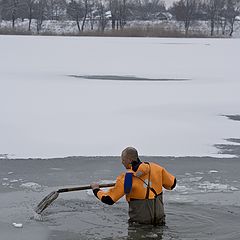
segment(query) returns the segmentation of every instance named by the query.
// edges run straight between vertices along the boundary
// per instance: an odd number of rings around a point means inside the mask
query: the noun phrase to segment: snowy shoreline
[[[41,31],[37,34],[37,24],[35,19],[32,20],[32,27],[31,31],[28,31],[28,27],[29,23],[28,19],[17,19],[15,23],[15,29],[12,29],[12,21],[0,21],[0,34],[34,35],[65,36],[101,36],[105,37],[109,36],[116,37],[164,37],[169,38],[174,37],[181,38],[185,38],[184,22],[172,20],[153,20],[139,21],[141,20],[129,21],[127,22],[123,30],[113,30],[112,31],[110,21],[104,32],[100,31],[98,28],[98,24],[94,25],[94,30],[91,30],[91,25],[88,21],[86,24],[86,28],[83,32],[79,32],[76,22],[68,20],[64,21],[50,20],[46,20],[43,22]],[[188,37],[191,38],[195,37],[196,38],[240,38],[240,22],[238,21],[235,22],[234,32],[232,37],[229,36],[229,29],[227,28],[224,35],[222,35],[220,29],[215,29],[215,35],[210,37],[210,22],[206,21],[195,21],[190,27]]]

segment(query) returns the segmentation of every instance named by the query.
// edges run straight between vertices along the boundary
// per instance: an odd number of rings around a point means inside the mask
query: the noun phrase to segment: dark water
[[[232,120],[236,121],[240,121],[240,115],[224,115],[227,117]]]
[[[30,230],[34,231],[31,224],[36,224],[49,230],[47,239],[52,240],[99,239],[240,239],[239,223],[240,219],[240,181],[239,176],[240,162],[239,158],[226,159],[189,157],[183,158],[159,157],[141,157],[142,160],[156,162],[165,167],[177,177],[178,181],[177,187],[173,192],[165,191],[164,196],[166,219],[166,226],[159,227],[143,226],[129,226],[127,222],[128,218],[128,206],[124,199],[112,206],[104,205],[95,198],[90,191],[86,191],[60,194],[57,200],[43,213],[43,222],[36,222],[32,218],[32,208],[45,196],[53,190],[63,187],[88,184],[94,181],[113,181],[119,173],[124,170],[118,157],[98,157],[94,158],[74,157],[73,158],[42,160],[0,160],[0,178],[2,182],[0,186],[0,211],[2,218],[5,222],[13,222],[17,220],[23,223]],[[23,187],[21,186],[30,182],[37,183],[40,188]],[[31,239],[25,236],[26,240]]]
[[[175,81],[187,81],[191,79],[179,78],[146,78],[134,76],[127,76],[109,75],[70,75],[68,76],[82,79],[97,80],[102,80],[119,81],[148,81],[158,82]]]
[[[227,206],[219,206],[212,204],[175,203],[167,204],[166,209],[167,221],[166,226],[159,226],[159,227],[135,225],[136,226],[129,226],[126,222],[127,209],[123,203],[118,205],[117,207],[105,207],[88,202],[82,201],[81,205],[76,206],[76,199],[73,204],[69,202],[65,204],[61,201],[58,202],[55,210],[49,210],[46,214],[46,223],[53,226],[58,223],[58,220],[64,213],[59,213],[63,208],[65,213],[72,213],[70,218],[75,219],[78,223],[78,232],[74,233],[70,229],[71,235],[67,236],[65,231],[54,231],[49,239],[144,239],[228,239],[239,239],[240,233],[239,227],[240,213],[239,207]],[[72,215],[78,214],[78,220]],[[70,209],[67,212],[66,208]]]

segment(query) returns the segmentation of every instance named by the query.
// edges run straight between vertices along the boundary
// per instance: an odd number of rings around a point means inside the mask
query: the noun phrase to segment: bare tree
[[[223,13],[222,13],[220,18],[219,19],[218,23],[220,28],[221,28],[221,34],[224,35],[225,35],[227,25],[227,21],[226,17],[223,16],[225,16],[224,12],[225,12],[223,9]]]
[[[71,3],[70,1],[67,7],[67,12],[70,17],[75,21],[76,21],[77,27],[79,32],[81,31],[80,24],[79,22],[81,17],[80,13],[80,9],[81,7],[79,3],[80,2],[74,1],[76,0],[71,0]]]
[[[225,0],[206,0],[205,5],[208,17],[208,18],[210,21],[211,36],[215,35],[214,34],[215,25],[218,24],[219,24],[222,11],[223,11],[225,4]]]
[[[35,15],[37,22],[37,33],[39,34],[40,30],[41,32],[42,24],[44,19],[44,15],[46,10],[46,6],[47,6],[46,0],[36,0],[36,2],[34,6],[35,6]]]
[[[197,1],[195,0],[180,0],[179,2],[175,2],[173,6],[173,12],[174,12],[177,19],[177,20],[185,22],[184,23],[185,31],[185,35],[188,35],[189,29],[194,19],[197,9]]]
[[[47,1],[48,11],[49,15],[51,20],[55,20],[56,14],[57,16],[58,6],[58,1],[56,0],[49,0]]]
[[[24,5],[24,1],[18,0],[10,0],[9,3],[9,8],[11,13],[12,27],[13,28],[15,28],[15,22],[17,18],[21,16],[20,11],[21,13],[22,8]]]
[[[128,5],[126,0],[109,0],[109,6],[108,6],[111,13],[112,29],[123,29],[126,23],[127,17],[127,11]]]
[[[2,0],[0,0],[0,23],[1,25],[2,18],[3,4]]]
[[[99,21],[99,25],[98,29],[103,32],[104,32],[105,29],[107,25],[107,21],[108,21],[106,17],[106,10],[107,10],[105,5],[104,4],[102,0],[98,0],[96,5],[98,16]]]
[[[85,24],[89,9],[88,2],[88,0],[84,0],[83,5],[83,16],[82,21],[81,30],[84,31],[84,28]]]
[[[126,23],[126,0],[122,0],[120,6],[120,17],[119,15],[120,28],[123,29]]]
[[[229,25],[230,29],[229,37],[230,35],[231,37],[234,31],[234,25],[236,21],[236,17],[240,14],[240,0],[227,0],[226,9],[226,13],[225,11],[226,15],[225,16]]]
[[[159,14],[161,12],[166,11],[165,4],[163,1],[159,0],[140,0],[142,1],[138,2],[141,16],[141,19],[146,20],[152,20],[156,19],[157,14]]]
[[[81,0],[75,1],[77,0],[71,0],[67,7],[67,12],[70,17],[74,20],[75,20],[77,25],[78,29],[79,32],[84,30],[85,25],[89,10],[89,0]],[[80,27],[80,23],[82,21],[81,25]]]
[[[219,30],[221,29],[223,34],[224,31],[223,30],[226,25],[226,19],[223,17],[226,6],[226,0],[219,0],[218,5],[217,13],[216,18],[216,26],[217,34],[219,34]]]
[[[19,1],[17,0],[12,0],[10,3],[11,12],[12,24],[12,28],[15,28],[15,23],[17,16],[17,12]]]
[[[94,28],[95,18],[95,12],[96,14],[95,7],[95,0],[89,0],[88,3],[88,17],[90,22],[91,30],[95,29]]]
[[[26,0],[26,3],[28,11],[28,17],[29,21],[28,26],[28,31],[31,31],[31,25],[33,17],[33,12],[35,0]]]
[[[47,0],[47,6],[48,18],[52,20],[60,20],[60,19],[64,14],[66,7],[66,0]]]
[[[118,0],[109,0],[109,8],[111,12],[111,21],[112,29],[115,30],[116,26],[116,22],[118,19],[118,12],[119,6],[118,8],[119,2]]]

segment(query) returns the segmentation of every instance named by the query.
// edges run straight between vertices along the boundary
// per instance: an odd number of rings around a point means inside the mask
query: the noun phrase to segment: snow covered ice
[[[239,138],[240,126],[235,121],[231,121],[222,115],[230,115],[239,114],[240,96],[239,65],[238,56],[240,45],[240,39],[174,39],[62,37],[12,36],[0,36],[0,90],[0,109],[1,113],[0,124],[1,131],[0,146],[0,154],[8,154],[10,158],[23,157],[57,157],[87,155],[118,155],[125,146],[132,145],[138,148],[141,155],[200,156],[216,156],[218,151],[213,145],[224,143],[226,138]],[[132,76],[136,78],[175,79],[175,81],[110,81],[74,78],[69,75],[82,76],[86,75],[99,76]],[[189,79],[186,81],[176,81],[176,79]]]
[[[43,158],[85,155],[94,156],[119,155],[122,149],[129,145],[137,147],[141,155],[201,156],[180,158],[168,157],[143,157],[143,160],[158,162],[176,175],[179,183],[173,192],[164,191],[166,204],[167,228],[163,230],[165,239],[187,238],[192,239],[203,237],[207,240],[212,233],[216,239],[235,239],[239,232],[239,162],[237,158],[219,159],[202,156],[212,156],[223,157],[213,145],[226,143],[226,139],[233,139],[235,145],[239,145],[240,124],[237,117],[226,117],[240,114],[239,109],[240,102],[239,61],[240,39],[175,39],[129,38],[53,37],[23,36],[0,36],[0,180],[0,210],[1,214],[0,225],[1,240],[24,239],[93,239],[126,237],[131,230],[127,229],[127,205],[123,199],[110,208],[97,201],[91,191],[60,194],[59,198],[41,215],[34,214],[33,210],[44,196],[62,187],[75,186],[101,180],[105,183],[113,181],[121,170],[121,163],[117,157],[74,157],[45,160],[10,160],[6,158]],[[146,236],[153,238],[159,234],[151,229]]]

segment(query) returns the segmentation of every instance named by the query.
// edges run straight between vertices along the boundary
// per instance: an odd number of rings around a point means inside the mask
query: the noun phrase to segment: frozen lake
[[[240,202],[239,162],[240,152],[240,100],[239,61],[240,39],[178,39],[55,37],[17,36],[0,36],[0,203],[0,240],[22,239],[28,240],[127,239],[224,239],[239,240]],[[38,222],[33,219],[33,209],[42,198],[52,191],[64,187],[88,184],[94,181],[112,181],[123,170],[119,158],[109,156],[118,154],[128,145],[137,147],[141,155],[175,157],[140,157],[144,160],[158,162],[178,178],[177,188],[171,192],[163,192],[168,224],[162,228],[130,228],[127,223],[128,204],[123,200],[112,206],[106,206],[96,200],[91,191],[86,191],[62,194],[44,213],[42,222]],[[102,156],[110,157],[77,157],[61,158],[67,156]],[[45,158],[58,157],[54,159],[25,159],[30,158]]]
[[[239,63],[240,39],[170,39],[124,38],[50,37],[24,36],[0,36],[0,134],[0,156],[12,158],[21,157],[49,157],[119,155],[122,149],[129,145],[137,147],[142,155],[181,156],[211,156],[224,157],[214,145],[227,143],[226,139],[235,139],[232,145],[239,145],[240,126],[239,121],[234,121],[222,115],[239,115],[240,98]]]

